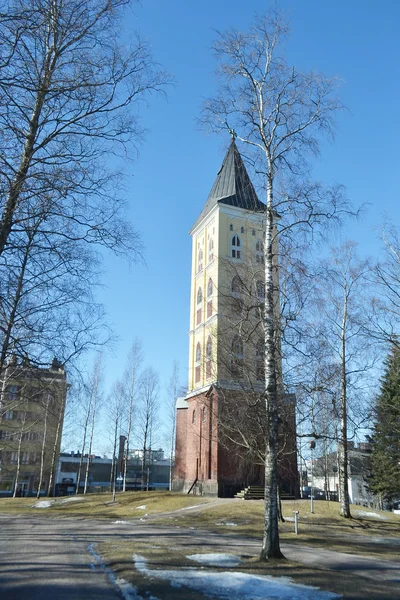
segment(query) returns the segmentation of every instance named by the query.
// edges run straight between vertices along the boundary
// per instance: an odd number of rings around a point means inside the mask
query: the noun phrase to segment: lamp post
[[[310,511],[313,515],[314,513],[314,498],[313,477],[313,451],[315,448],[316,444],[314,440],[312,440],[311,442],[310,440],[311,460],[311,482],[310,503]]]

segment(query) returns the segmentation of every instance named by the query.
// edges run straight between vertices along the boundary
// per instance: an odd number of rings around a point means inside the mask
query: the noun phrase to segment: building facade
[[[49,368],[39,368],[32,366],[26,361],[19,363],[13,356],[1,373],[0,414],[0,495],[16,495],[20,496],[37,494],[39,489],[42,494],[52,490],[54,485],[54,477],[60,446],[67,390],[68,386],[64,367],[55,358]]]
[[[263,463],[266,440],[264,391],[264,351],[263,310],[265,299],[264,248],[265,206],[258,198],[234,141],[232,141],[203,210],[192,228],[192,258],[190,310],[188,394],[178,400],[174,481],[174,489],[228,497],[246,485],[263,483]],[[295,442],[294,407],[293,399],[284,398],[282,391],[282,403],[285,424],[281,434],[281,482],[293,493],[297,476]],[[277,320],[279,313],[278,271],[277,266],[275,270]],[[277,364],[281,363],[280,356],[276,356]]]

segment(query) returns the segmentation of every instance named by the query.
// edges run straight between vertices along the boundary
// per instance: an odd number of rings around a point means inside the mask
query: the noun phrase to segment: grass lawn
[[[247,536],[260,540],[261,547],[263,520],[263,501],[222,501],[166,492],[128,492],[117,494],[116,503],[112,503],[112,497],[110,493],[64,498],[51,499],[51,505],[45,509],[37,508],[38,501],[33,498],[0,499],[0,513],[46,516],[64,518],[94,518],[127,520],[141,518],[155,525],[167,525],[171,527],[190,527],[193,531],[193,545],[187,542],[181,546],[177,538],[160,535],[155,544],[140,540],[108,541],[97,546],[96,550],[117,574],[133,584],[144,597],[148,596],[147,592],[164,600],[200,600],[204,597],[199,592],[173,587],[156,578],[150,579],[137,571],[132,558],[134,554],[144,555],[151,569],[179,569],[195,566],[186,556],[205,551],[195,543],[195,530],[213,531],[222,534]],[[299,510],[299,535],[294,535],[294,523],[288,520],[280,524],[280,537],[283,542],[327,549],[379,558],[399,561],[400,539],[400,516],[358,506],[351,506],[353,519],[340,518],[338,502],[314,501],[314,514],[310,513],[310,500],[283,501],[283,516],[293,519],[293,510]],[[341,594],[345,600],[393,600],[400,597],[399,587],[392,583],[384,584],[343,571],[330,571],[306,566],[285,560],[262,563],[256,558],[241,554],[242,564],[233,570],[257,574],[291,577],[295,582],[314,586]],[[219,567],[196,566],[197,568],[215,570]],[[220,552],[224,552],[224,537],[222,535]],[[40,503],[48,501],[41,498]]]
[[[15,514],[34,514],[42,516],[77,517],[120,519],[138,518],[163,512],[167,512],[200,504],[210,502],[211,499],[166,492],[153,491],[155,492],[135,492],[117,493],[115,503],[112,502],[112,493],[91,494],[58,498],[42,498],[38,500],[34,498],[0,498],[0,513]],[[44,506],[46,502],[51,502],[49,507]]]

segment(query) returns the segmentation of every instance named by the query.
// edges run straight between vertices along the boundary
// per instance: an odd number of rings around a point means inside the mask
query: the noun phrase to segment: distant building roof
[[[258,198],[243,161],[243,160],[233,139],[223,161],[223,162],[204,207],[201,213],[193,226],[193,229],[210,212],[215,205],[220,203],[241,208],[252,211],[265,211],[265,204],[260,202]]]

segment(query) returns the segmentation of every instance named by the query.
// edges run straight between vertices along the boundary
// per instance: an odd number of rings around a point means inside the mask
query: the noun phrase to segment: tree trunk
[[[40,472],[38,485],[37,498],[40,498],[40,493],[42,485],[43,480],[44,464],[45,450],[46,446],[47,430],[48,407],[49,405],[49,394],[47,394],[47,398],[45,410],[44,424],[43,437],[41,452]]]
[[[278,523],[277,455],[278,447],[278,398],[276,364],[275,324],[274,295],[273,259],[273,234],[274,228],[273,217],[273,180],[272,167],[270,163],[267,181],[267,195],[266,224],[264,244],[265,276],[265,310],[264,314],[265,354],[265,404],[267,431],[265,458],[264,534],[260,559],[265,560],[272,558],[279,558],[283,556],[280,549]]]
[[[340,427],[339,462],[340,485],[341,507],[340,514],[345,518],[351,518],[348,488],[348,451],[347,428],[347,381],[346,348],[347,303],[347,288],[345,284],[344,289],[344,299],[341,338],[341,404]]]
[[[61,407],[57,424],[56,434],[55,438],[52,452],[52,456],[49,475],[49,480],[47,493],[48,497],[53,495],[53,483],[54,473],[56,466],[56,462],[58,451],[57,453],[58,446],[59,448],[60,435],[62,431],[62,426],[64,411],[64,405],[61,405]]]

